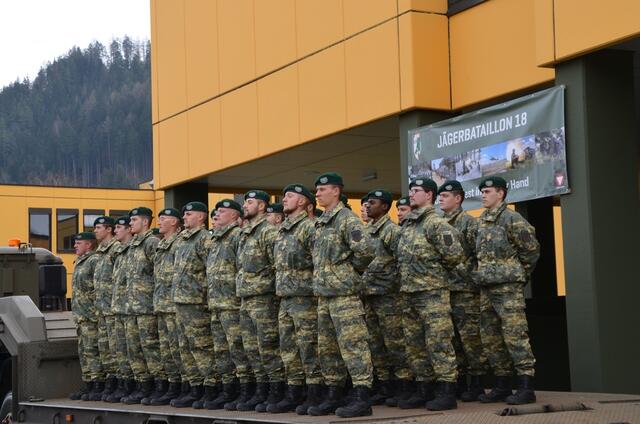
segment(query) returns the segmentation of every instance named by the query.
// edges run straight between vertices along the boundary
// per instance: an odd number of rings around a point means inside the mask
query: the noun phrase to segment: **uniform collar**
[[[455,221],[457,218],[462,212],[463,211],[462,208],[458,208],[450,212],[446,213],[443,214],[443,218],[444,218],[450,222],[450,223]]]
[[[378,221],[370,223],[369,225],[371,228],[371,234],[375,234],[380,231],[380,230],[390,219],[388,214],[384,214]]]
[[[100,244],[97,249],[97,252],[101,252],[100,253],[108,251],[112,246],[117,243],[116,237],[112,237],[109,241],[100,243]]]
[[[96,251],[92,250],[88,252],[87,252],[81,256],[77,257],[75,261],[75,263],[76,265],[80,263],[86,259],[96,253],[94,252]]]
[[[304,220],[309,218],[305,210],[300,212],[296,216],[292,217],[290,215],[286,217],[284,221],[281,225],[279,231],[284,232],[282,231],[287,231],[294,227],[295,225]]]
[[[153,231],[152,229],[148,229],[147,231],[142,234],[136,234],[134,237],[131,241],[131,246],[137,246],[144,242],[144,240],[145,240],[151,236],[153,236]]]
[[[410,213],[406,215],[404,221],[417,221],[422,219],[426,216],[432,214],[435,210],[433,205],[429,205],[421,208],[413,209]]]
[[[226,234],[234,228],[238,227],[238,222],[234,221],[229,224],[225,226],[220,228],[216,228],[213,230],[212,237],[219,238],[223,237]]]
[[[181,237],[185,239],[189,239],[190,238],[201,230],[205,229],[203,225],[198,227],[189,229],[184,229],[180,234]]]
[[[317,219],[316,223],[318,224],[325,225],[329,223],[333,218],[336,215],[343,209],[345,208],[344,204],[342,202],[338,202],[338,204],[331,210],[325,210],[321,216]]]
[[[246,234],[250,234],[261,224],[266,221],[266,214],[263,214],[256,217],[255,217],[253,221],[249,221],[248,225],[242,230]]]
[[[164,238],[160,240],[157,247],[161,249],[166,249],[170,248],[170,247],[177,238],[179,234],[178,233],[174,233],[168,238]]]
[[[491,209],[485,209],[482,214],[481,217],[482,220],[491,222],[496,221],[498,217],[505,209],[507,205],[505,202],[501,202],[500,204],[495,207]]]

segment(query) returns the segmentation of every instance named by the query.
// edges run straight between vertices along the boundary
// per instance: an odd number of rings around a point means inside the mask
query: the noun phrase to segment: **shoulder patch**
[[[443,236],[443,240],[446,246],[451,246],[453,243],[453,238],[451,234],[444,234]]]
[[[521,230],[519,236],[520,240],[526,243],[531,242],[531,236],[529,232],[525,230]]]
[[[362,232],[358,229],[359,230],[355,230],[351,231],[351,238],[356,242],[358,242],[362,240]]]

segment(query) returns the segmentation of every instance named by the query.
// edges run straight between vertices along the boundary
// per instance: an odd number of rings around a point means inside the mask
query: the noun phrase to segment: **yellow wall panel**
[[[448,4],[447,0],[398,0],[398,12],[403,13],[410,10],[438,13],[445,14],[448,8]]]
[[[296,1],[296,21],[297,43],[297,54],[299,58],[306,56],[341,40],[344,36],[342,0],[331,0],[313,1],[315,0]]]
[[[162,174],[160,180],[161,184],[156,187],[161,188],[166,187],[184,181],[189,177],[188,172],[188,154],[187,131],[187,115],[184,113],[158,123],[159,135],[162,142],[160,146],[159,157],[159,165]]]
[[[400,110],[397,21],[393,20],[349,39],[345,43],[346,92],[347,96],[347,125],[352,126],[394,113]]]
[[[539,66],[553,62],[555,59],[554,32],[554,17],[553,6],[554,0],[536,0],[534,5],[536,42],[536,62]]]
[[[534,10],[534,0],[492,0],[450,17],[450,31],[452,98],[453,108],[458,108],[553,80],[555,76],[554,70],[537,67],[535,54],[536,42]]]
[[[220,91],[224,92],[255,78],[256,73],[255,64],[254,9],[254,0],[218,0],[218,25],[220,77]]]
[[[187,23],[185,30],[186,47],[187,97],[188,106],[192,106],[217,95],[219,91],[218,41],[217,26],[217,0],[187,0],[185,4],[185,19]]]
[[[258,129],[257,106],[257,92],[256,83],[252,83],[223,96],[221,100],[221,125],[222,147],[222,167],[229,167],[256,158],[258,154]]]
[[[295,0],[279,0],[263,1],[257,0],[255,4],[255,27],[256,71],[257,75],[261,75],[290,63],[296,59]]]
[[[297,65],[294,64],[259,80],[257,84],[258,96],[258,119],[259,137],[258,154],[262,156],[299,144],[298,71]]]
[[[554,0],[555,16],[556,56],[558,60],[567,58],[605,46],[624,39],[640,34],[640,2],[636,0],[610,0],[606,2],[599,0]]]
[[[300,134],[301,141],[308,141],[346,128],[346,100],[344,42],[307,58],[299,63]]]
[[[155,186],[160,186],[161,182],[160,183],[161,176],[159,160],[160,143],[159,136],[159,128],[157,124],[152,125],[152,143],[153,167],[153,177]]]
[[[447,109],[451,108],[449,69],[449,51],[448,18],[443,15],[410,12],[399,17],[400,75],[401,80],[400,89],[403,110],[418,107],[432,109]]]
[[[156,22],[157,12],[156,8],[157,0],[151,0],[150,5],[150,15],[151,31],[150,35],[151,39],[151,89],[152,87],[151,98],[152,122],[153,124],[159,120],[158,109],[158,81],[157,74],[158,70],[157,55],[157,47],[158,43],[157,34],[157,26]]]
[[[221,158],[222,149],[221,144],[220,121],[220,103],[219,99],[215,99],[188,111],[189,167],[189,175],[191,178],[203,175],[214,171],[220,168],[222,163]]]
[[[344,27],[345,37],[347,37],[371,27],[397,15],[397,2],[393,0],[343,0],[344,20]]]
[[[187,100],[186,91],[185,54],[185,41],[184,0],[157,0],[156,7],[157,15],[156,19],[157,29],[157,46],[156,50],[158,85],[158,104],[159,120],[185,109]]]

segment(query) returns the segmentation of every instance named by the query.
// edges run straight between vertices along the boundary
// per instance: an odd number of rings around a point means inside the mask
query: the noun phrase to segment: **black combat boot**
[[[125,379],[117,379],[117,384],[115,390],[109,394],[103,394],[102,401],[111,403],[115,403],[119,402],[121,397],[125,396]]]
[[[449,410],[457,408],[456,393],[456,383],[448,382],[440,382],[438,390],[436,390],[435,399],[430,401],[426,402],[426,408],[429,410],[440,411],[445,410]]]
[[[337,408],[341,407],[345,405],[344,391],[342,387],[334,386],[328,386],[328,392],[326,398],[319,405],[315,406],[310,406],[307,411],[307,414],[314,416],[322,416],[331,414],[335,412]]]
[[[236,399],[224,404],[224,409],[226,410],[233,411],[237,410],[237,404],[245,403],[251,399],[255,390],[255,383],[251,382],[246,383],[240,383],[239,393]]]
[[[307,389],[306,398],[304,402],[297,406],[295,410],[298,415],[307,415],[308,409],[312,406],[317,406],[322,402],[322,397],[323,387],[319,384],[308,384]]]
[[[92,391],[93,387],[93,382],[83,382],[83,383],[79,390],[70,394],[69,397],[70,400],[81,400],[83,395],[84,396],[88,396],[88,394]]]
[[[515,393],[506,397],[507,404],[514,405],[518,405],[532,403],[536,403],[536,396],[534,391],[533,382],[533,377],[526,375],[519,375],[517,378],[517,389]]]
[[[284,398],[285,386],[285,382],[271,382],[269,389],[269,394],[265,402],[263,402],[260,404],[256,405],[255,412],[267,412],[267,408],[271,405],[275,405],[280,402]]]
[[[197,385],[195,386],[191,386],[189,393],[184,396],[180,396],[179,398],[173,399],[170,403],[171,406],[177,408],[183,408],[192,407],[193,403],[198,400],[203,396],[204,392],[203,385]]]
[[[303,385],[288,385],[285,393],[283,398],[279,402],[275,403],[269,403],[267,407],[267,412],[274,413],[279,413],[290,412],[295,410],[297,406],[303,403]]]
[[[238,385],[238,381],[233,381],[235,382],[223,384],[222,390],[215,399],[208,401],[204,403],[204,408],[210,410],[215,410],[222,409],[226,403],[232,402],[237,397],[239,388]]]
[[[134,379],[127,379],[129,380],[125,380],[124,389],[124,394],[119,400],[119,402],[124,402],[125,398],[131,395],[138,390],[139,390],[140,386]]]
[[[405,379],[401,379],[396,382],[395,387],[395,391],[393,396],[387,398],[384,405],[391,407],[397,407],[399,401],[409,399],[412,395],[415,390],[415,383],[411,380]]]
[[[370,403],[369,388],[364,386],[354,386],[353,400],[346,406],[337,408],[335,412],[337,416],[345,418],[353,417],[366,416],[372,415],[372,409]]]
[[[462,394],[467,391],[468,391],[468,384],[467,375],[462,374],[459,374],[458,377],[456,385],[456,398],[461,399]]]
[[[477,401],[480,395],[484,394],[484,391],[482,381],[482,376],[471,376],[469,385],[467,391],[463,392],[459,398],[464,402],[470,402]]]
[[[180,394],[175,398],[170,401],[170,406],[173,401],[177,401],[182,398],[190,395],[191,389],[190,383],[188,382],[182,382],[180,392]]]
[[[507,397],[512,394],[511,383],[511,378],[506,376],[495,376],[495,385],[490,392],[485,394],[481,394],[478,398],[481,403],[492,403],[505,401]]]
[[[398,402],[398,407],[402,409],[408,409],[423,408],[427,402],[432,400],[435,398],[434,391],[435,386],[433,382],[425,382],[421,381],[416,383],[416,390],[408,399],[400,400]]]
[[[158,397],[152,397],[151,400],[150,405],[157,406],[165,405],[169,405],[172,400],[178,398],[181,394],[182,383],[178,382],[172,382],[168,384],[168,387],[165,393]]]
[[[256,406],[261,403],[266,401],[268,396],[269,388],[269,383],[261,382],[256,383],[256,389],[252,397],[248,400],[237,404],[237,411],[255,411]]]
[[[100,401],[102,397],[102,394],[105,388],[105,382],[101,381],[95,381],[92,390],[86,395],[82,397],[83,402],[84,401]]]
[[[155,390],[146,397],[142,399],[140,403],[143,405],[152,405],[152,400],[158,398],[162,397],[167,391],[170,383],[166,380],[156,380],[155,385]]]
[[[117,390],[119,380],[115,377],[108,377],[105,383],[105,387],[99,399],[97,400],[105,401],[107,397]]]
[[[386,400],[391,397],[392,397],[394,393],[395,381],[391,380],[385,380],[380,382],[377,392],[370,397],[370,401],[371,405],[381,405],[385,404]]]
[[[139,389],[130,395],[124,398],[123,403],[131,405],[132,404],[140,404],[143,399],[150,396],[154,389],[154,384],[153,380],[147,380],[139,383]]]
[[[204,391],[203,396],[198,400],[193,403],[192,406],[195,409],[204,409],[205,402],[210,402],[217,398],[220,391],[220,386],[217,384],[212,386],[210,385],[204,385]]]

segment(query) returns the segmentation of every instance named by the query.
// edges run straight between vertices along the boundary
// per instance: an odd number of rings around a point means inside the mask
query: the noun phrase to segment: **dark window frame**
[[[28,233],[29,231],[29,243],[33,244],[32,243],[31,238],[32,231],[31,233],[31,214],[38,215],[48,215],[48,233],[49,231],[48,240],[48,246],[47,250],[52,251],[52,208],[28,208],[29,224]]]
[[[83,209],[82,212],[82,225],[83,231],[93,231],[93,221],[89,227],[85,223],[85,216],[88,215],[101,216],[105,216],[105,209]]]
[[[77,234],[80,224],[80,216],[79,209],[63,208],[56,208],[56,253],[75,253],[75,250],[71,247],[67,249],[63,248],[59,248],[61,241],[59,237],[59,233],[60,229],[58,227],[59,222],[58,217],[60,215],[70,215],[75,214],[76,218],[76,223],[75,230],[73,233],[73,235]],[[64,247],[64,241],[62,241],[63,245]]]
[[[128,216],[128,210],[114,209],[109,209],[109,215],[110,217],[115,218],[123,216]],[[114,212],[123,212],[123,214],[114,214]]]
[[[486,0],[448,0],[448,7],[447,16],[451,16],[473,7],[479,4],[488,1]]]

